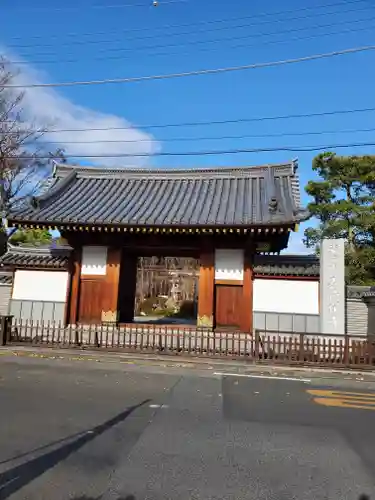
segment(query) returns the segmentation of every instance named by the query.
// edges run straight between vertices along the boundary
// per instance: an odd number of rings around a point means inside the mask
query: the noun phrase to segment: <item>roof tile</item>
[[[69,261],[69,257],[72,250],[72,247],[58,247],[54,248],[50,247],[21,247],[9,245],[8,250],[0,259],[0,268],[29,268],[31,267],[59,269],[67,269]]]
[[[295,163],[291,162],[287,164],[240,168],[221,168],[201,170],[109,170],[79,167],[59,166],[56,171],[54,185],[42,196],[34,200],[34,206],[26,206],[14,212],[9,218],[11,222],[22,222],[26,221],[57,224],[72,223],[165,226],[175,225],[186,226],[237,226],[293,224],[308,217],[308,213],[300,207],[299,186]]]

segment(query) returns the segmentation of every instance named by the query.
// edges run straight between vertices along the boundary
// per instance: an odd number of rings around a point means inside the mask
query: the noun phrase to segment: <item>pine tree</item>
[[[347,283],[352,284],[375,284],[375,156],[338,156],[333,153],[324,153],[317,156],[313,161],[313,169],[321,179],[317,181],[311,181],[307,184],[306,191],[313,199],[308,208],[313,217],[318,220],[318,226],[308,228],[305,232],[305,244],[319,251],[319,242],[323,237],[334,238],[344,238],[346,242],[346,261]]]

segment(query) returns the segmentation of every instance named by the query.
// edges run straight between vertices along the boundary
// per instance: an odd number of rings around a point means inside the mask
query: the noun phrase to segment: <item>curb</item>
[[[99,352],[95,350],[60,348],[46,347],[48,348],[38,347],[33,348],[18,346],[6,346],[0,348],[0,356],[8,356],[63,360],[74,361],[87,361],[117,363],[132,365],[147,366],[153,365],[155,366],[211,370],[216,366],[222,369],[234,369],[242,373],[280,374],[281,373],[306,373],[324,378],[336,378],[346,376],[356,377],[356,380],[366,380],[362,377],[367,376],[370,380],[375,382],[375,371],[352,369],[338,369],[318,367],[283,366],[279,365],[266,364],[246,363],[246,361],[229,360],[225,360],[213,358],[206,359],[202,358],[190,358],[179,356],[166,355],[162,356],[158,355],[111,352]]]

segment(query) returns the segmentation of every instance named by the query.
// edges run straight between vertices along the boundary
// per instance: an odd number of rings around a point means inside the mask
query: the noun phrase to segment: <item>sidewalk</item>
[[[167,355],[112,352],[105,352],[93,350],[86,350],[63,348],[51,348],[32,346],[5,346],[0,348],[0,363],[2,357],[27,357],[32,358],[102,363],[118,363],[141,366],[151,366],[167,368],[179,368],[211,371],[224,373],[230,373],[282,377],[294,377],[299,378],[304,377],[320,379],[340,379],[371,382],[375,383],[375,371],[352,369],[337,369],[330,367],[325,368],[313,367],[281,366],[269,364],[256,364],[245,361],[215,358],[211,357],[204,358],[200,357],[187,357]]]

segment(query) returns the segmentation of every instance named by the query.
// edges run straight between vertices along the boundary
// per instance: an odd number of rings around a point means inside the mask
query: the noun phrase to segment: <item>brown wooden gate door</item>
[[[97,324],[101,323],[102,303],[103,288],[104,284],[103,280],[87,279],[81,280],[79,304],[78,322],[85,324]]]
[[[235,327],[239,328],[241,323],[242,297],[242,285],[215,285],[215,318],[217,327]]]

